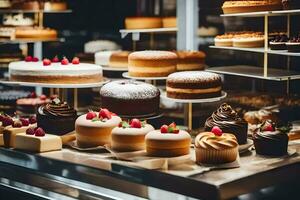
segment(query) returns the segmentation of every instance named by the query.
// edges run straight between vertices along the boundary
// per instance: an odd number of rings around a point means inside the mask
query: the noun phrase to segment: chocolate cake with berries
[[[63,135],[70,132],[74,131],[75,127],[75,121],[77,117],[77,111],[75,110],[71,107],[65,102],[61,102],[58,98],[55,98],[49,103],[45,105],[39,107],[37,113],[37,122],[38,126],[44,129],[46,133],[57,135]]]
[[[160,95],[160,91],[153,85],[142,82],[129,80],[118,80],[120,81],[115,81],[108,83],[101,88],[100,93],[101,100],[102,106],[116,113],[121,116],[149,116],[157,114],[159,111]]]
[[[168,97],[172,98],[181,99],[195,99],[208,98],[217,97],[221,95],[222,85],[221,78],[218,74],[208,72],[200,71],[186,71],[184,72],[180,72],[174,73],[168,76],[167,81],[167,85],[166,89]]]
[[[290,52],[295,52],[299,53],[300,51],[300,36],[296,37],[294,37],[287,42],[286,45],[289,53]]]
[[[286,43],[288,40],[288,39],[287,35],[277,35],[273,41],[272,39],[269,43],[270,49],[273,50],[285,50],[286,48]]]

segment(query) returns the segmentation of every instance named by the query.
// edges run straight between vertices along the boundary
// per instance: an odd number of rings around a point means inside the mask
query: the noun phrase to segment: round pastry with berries
[[[300,36],[296,37],[294,37],[287,42],[286,45],[286,46],[288,50],[288,52],[294,52],[299,53],[300,51]]]
[[[210,132],[203,132],[197,135],[195,139],[195,144],[196,162],[200,164],[200,163],[209,164],[219,164],[232,162],[236,160],[238,153],[238,143],[236,138],[233,134],[229,133],[223,133],[223,132],[218,126],[214,126]]]
[[[273,41],[272,39],[269,43],[270,49],[273,50],[286,50],[286,43],[288,40],[288,39],[287,35],[277,35]]]
[[[116,115],[105,108],[101,108],[99,112],[90,111],[86,114],[82,115],[76,120],[75,125],[77,144],[80,147],[85,148],[101,146],[112,143],[111,142],[111,133],[114,128],[119,126],[120,122],[122,121],[120,117],[116,116]]]
[[[191,136],[186,131],[180,130],[178,128],[175,123],[171,123],[170,125],[165,125],[161,126],[160,130],[155,130],[148,133],[145,138],[146,145],[146,149],[148,156],[169,157],[182,156],[188,154],[189,154],[191,141]]]
[[[121,122],[118,127],[115,127],[112,131],[112,137],[111,146],[113,150],[126,152],[144,150],[145,148],[145,135],[151,131],[155,130],[154,129],[152,125],[146,123],[146,121],[142,121],[142,122],[138,119],[132,119],[130,122],[124,121]]]
[[[57,135],[63,135],[68,133],[74,131],[75,127],[74,125],[77,117],[77,111],[65,102],[61,102],[60,99],[56,98],[51,101],[51,102],[41,106],[38,108],[37,117],[37,122],[38,126],[44,129],[47,133]]]
[[[117,112],[121,116],[149,116],[157,114],[159,111],[160,95],[160,91],[154,86],[150,84],[138,81],[126,80],[121,80],[117,81],[113,81],[103,86],[100,91],[100,95],[102,104],[102,106],[107,108],[113,112]]]
[[[257,154],[269,156],[282,156],[287,154],[288,142],[288,137],[289,127],[276,127],[275,123],[274,123],[270,120],[266,121],[260,125],[259,129],[253,134],[253,138],[255,149]]]
[[[65,57],[60,60],[57,56],[52,59],[48,59],[46,58],[41,61],[34,57],[29,56],[25,58],[25,61],[13,62],[9,63],[9,72],[10,80],[14,81],[27,82],[49,83],[58,84],[67,84],[90,83],[95,83],[103,81],[102,72],[102,67],[97,65],[84,63],[80,63],[79,58],[76,57],[71,60],[69,60]]]

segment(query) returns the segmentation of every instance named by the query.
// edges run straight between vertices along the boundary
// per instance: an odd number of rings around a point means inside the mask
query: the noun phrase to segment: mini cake
[[[288,50],[288,52],[294,52],[299,53],[300,51],[300,36],[298,37],[294,37],[287,42],[286,45],[286,46]]]
[[[49,0],[43,3],[43,9],[46,11],[60,11],[67,10],[67,6],[66,2],[59,0]]]
[[[236,160],[238,153],[238,143],[236,138],[233,134],[227,133],[223,133],[221,129],[216,126],[212,128],[211,132],[204,132],[197,135],[195,139],[195,143],[196,161],[197,163],[212,164],[220,164],[232,162]]]
[[[222,84],[220,76],[214,73],[207,72],[201,71],[187,71],[183,72],[177,72],[172,74],[168,76],[167,81],[166,87],[167,97],[179,99],[194,99],[209,98],[221,96]]]
[[[121,80],[117,81],[113,81],[103,86],[100,90],[100,94],[102,106],[107,108],[113,112],[115,112],[122,116],[148,116],[156,114],[159,112],[160,94],[159,90],[155,86],[143,82],[128,80]]]
[[[37,125],[47,132],[46,133],[57,135],[63,135],[70,132],[74,131],[75,127],[75,121],[77,117],[77,111],[75,110],[71,107],[65,102],[61,102],[58,98],[54,98],[51,102],[39,107],[38,109],[37,116]]]
[[[3,16],[3,25],[8,26],[32,26],[34,25],[34,21],[33,19],[28,17],[24,17],[23,13],[19,13],[21,14],[14,15],[10,14],[6,15]]]
[[[231,106],[225,103],[219,107],[217,111],[216,111],[206,120],[205,125],[205,131],[210,131],[214,126],[218,126],[221,129],[226,133],[231,133],[235,135],[237,139],[239,144],[244,144],[247,142],[247,138],[248,124],[243,118],[239,117],[237,111],[233,110]]]
[[[110,56],[109,60],[109,64],[107,64],[111,67],[122,68],[128,68],[128,57],[131,52],[127,51],[116,51],[118,52],[113,52]]]
[[[227,33],[225,34],[216,36],[214,40],[215,46],[224,47],[232,47],[233,45],[233,40],[234,34],[232,33]]]
[[[206,56],[204,52],[200,51],[177,51],[176,53],[178,57],[177,66],[177,71],[197,70],[204,70],[205,66],[205,58]]]
[[[44,95],[37,97],[35,93],[32,93],[35,95],[32,95],[26,98],[22,98],[17,100],[16,103],[17,104],[16,109],[16,113],[21,116],[28,116],[36,114],[38,107],[40,107],[40,106],[50,102],[50,99],[48,98]]]
[[[175,53],[167,51],[137,51],[139,52],[134,52],[129,55],[128,60],[128,67],[129,75],[135,77],[164,77],[176,71],[177,60],[177,56]]]
[[[129,123],[125,121],[121,122],[118,127],[115,127],[112,131],[111,146],[113,150],[126,152],[144,150],[145,148],[145,135],[151,131],[155,130],[154,129],[151,125],[146,123],[145,121],[143,122],[137,119],[132,119]]]
[[[242,34],[234,37],[232,41],[233,41],[233,47],[246,48],[250,48],[263,47],[264,45],[264,36],[260,33],[251,33],[247,34]]]
[[[9,117],[7,117],[2,120],[3,132],[4,147],[14,147],[15,145],[15,138],[17,134],[23,133],[29,128],[35,128],[36,126],[36,121],[35,117],[32,117],[28,119],[22,118],[18,119],[14,119]]]
[[[282,130],[275,128],[275,125],[271,122],[273,121],[265,121],[260,127],[253,135],[253,139],[255,148],[257,154],[271,156],[282,156],[287,154],[288,142],[288,138],[289,140],[287,133]]]
[[[157,28],[161,28],[162,26],[162,19],[159,17],[127,17],[125,20],[125,28],[128,29],[146,29]]]
[[[120,117],[117,116],[113,113],[106,109],[100,109],[100,111],[99,112],[95,112],[91,111],[86,114],[79,117],[78,118],[75,123],[76,134],[77,144],[80,147],[85,148],[101,146],[112,143],[111,142],[111,133],[113,129],[119,125],[121,121],[122,121]]]
[[[62,141],[60,137],[55,135],[47,134],[45,133],[43,129],[39,127],[40,128],[28,128],[25,133],[23,133],[16,135],[15,140],[15,148],[21,150],[36,152],[40,153],[43,152],[47,152],[51,151],[60,150],[62,149]]]
[[[286,42],[288,41],[288,37],[285,35],[279,35],[275,37],[275,39],[270,41],[269,44],[271,50],[286,50]]]
[[[48,28],[34,27],[17,27],[15,31],[15,38],[26,38],[41,39],[39,38],[48,39],[56,39],[57,37],[57,31],[53,29]]]
[[[168,157],[182,156],[183,155],[189,154],[190,147],[191,141],[191,137],[186,131],[180,130],[177,127],[175,123],[173,123],[168,126],[169,125],[164,125],[159,129],[161,130],[155,130],[148,133],[145,138],[147,155],[151,156]]]
[[[177,26],[177,18],[175,17],[166,17],[162,18],[162,24],[163,28],[176,28]]]
[[[268,11],[278,10],[282,9],[282,7],[281,0],[251,0],[247,1],[243,0],[228,0],[230,1],[225,1],[222,7],[224,14],[239,13],[251,12]]]
[[[95,83],[103,81],[102,72],[102,67],[97,65],[84,63],[80,63],[78,58],[74,57],[71,64],[68,59],[64,57],[60,62],[56,56],[51,62],[49,59],[45,59],[41,62],[38,62],[39,59],[29,56],[25,58],[25,61],[13,62],[9,64],[9,76],[11,81],[30,82],[46,83],[63,84]]]

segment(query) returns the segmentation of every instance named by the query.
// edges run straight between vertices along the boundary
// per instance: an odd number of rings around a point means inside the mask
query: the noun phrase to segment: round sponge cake
[[[125,28],[128,29],[146,29],[157,28],[161,28],[162,26],[162,19],[159,17],[127,17],[125,20]]]

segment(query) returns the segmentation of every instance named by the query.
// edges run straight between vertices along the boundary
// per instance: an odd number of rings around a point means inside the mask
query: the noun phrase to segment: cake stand
[[[195,104],[209,103],[214,102],[220,101],[225,98],[226,98],[227,94],[227,93],[223,91],[221,92],[221,96],[212,98],[200,99],[178,99],[167,97],[166,93],[165,91],[161,91],[161,96],[160,96],[163,100],[167,100],[178,103],[182,103],[186,104],[187,108],[187,112],[186,115],[188,115],[188,129],[191,130],[192,130],[192,121],[193,117],[192,110],[192,105]]]
[[[127,72],[128,70],[128,68],[120,68],[122,67],[118,68],[116,67],[102,66],[102,70],[105,71],[112,71],[123,72]]]

